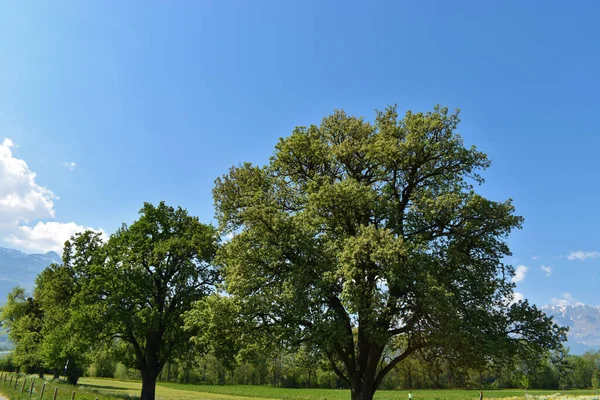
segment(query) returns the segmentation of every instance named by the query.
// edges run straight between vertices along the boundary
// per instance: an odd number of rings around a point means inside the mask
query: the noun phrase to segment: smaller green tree
[[[7,297],[7,302],[1,310],[0,319],[4,328],[8,331],[9,337],[15,345],[13,356],[13,360],[16,365],[30,369],[36,368],[42,377],[44,372],[41,368],[42,360],[40,354],[40,345],[42,338],[41,334],[43,322],[42,315],[38,302],[32,297],[27,296],[23,287],[16,286]]]
[[[190,216],[185,209],[169,207],[162,201],[157,207],[147,202],[140,211],[140,218],[129,226],[124,225],[103,245],[98,233],[88,232],[74,237],[65,247],[65,261],[75,272],[75,278],[81,289],[77,296],[78,327],[97,340],[119,340],[126,345],[126,353],[132,357],[123,357],[123,362],[141,371],[142,381],[141,400],[154,400],[156,380],[165,363],[189,349],[189,333],[183,330],[183,314],[192,308],[192,304],[210,294],[218,280],[218,270],[211,264],[218,245],[218,236],[214,227],[200,223],[197,217]]]
[[[570,387],[573,383],[572,378],[573,367],[569,361],[569,348],[562,346],[552,353],[551,359],[554,366],[557,372],[558,378],[558,385],[559,389],[564,390]]]
[[[52,264],[38,275],[34,295],[39,304],[44,316],[44,322],[41,332],[43,339],[40,345],[40,354],[46,367],[52,369],[55,379],[64,372],[70,384],[77,384],[79,377],[83,375],[84,368],[89,364],[89,356],[94,347],[95,343],[77,327],[77,309],[74,304],[74,299],[80,288],[75,277],[75,269],[66,256],[63,264]],[[65,246],[65,254],[68,254],[69,247]]]
[[[600,370],[596,369],[593,374],[592,376],[591,383],[593,389],[599,389],[600,387]]]

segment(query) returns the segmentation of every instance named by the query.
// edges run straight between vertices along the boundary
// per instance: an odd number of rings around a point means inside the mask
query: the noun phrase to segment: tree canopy
[[[218,238],[213,227],[200,223],[198,218],[190,216],[185,209],[170,207],[161,202],[157,207],[147,202],[140,211],[140,218],[129,226],[124,225],[103,245],[98,233],[88,232],[76,236],[65,245],[65,264],[71,266],[81,290],[77,297],[78,319],[81,329],[87,329],[92,337],[107,340],[115,339],[127,344],[123,360],[140,371],[142,376],[141,400],[154,400],[156,379],[165,363],[187,348],[190,336],[183,330],[182,315],[196,302],[211,292],[218,278],[218,272],[211,263],[217,248]]]
[[[42,339],[41,333],[43,324],[42,315],[38,302],[33,297],[27,296],[24,288],[17,286],[8,294],[6,304],[1,308],[0,319],[2,322],[2,327],[7,330],[10,340],[17,344],[13,355],[16,363],[25,367],[38,367],[41,363],[38,347]]]
[[[349,384],[353,399],[370,399],[384,377],[395,366],[418,349],[426,349],[481,364],[494,357],[521,351],[535,352],[557,347],[565,334],[536,307],[514,298],[513,268],[502,260],[511,254],[506,242],[509,232],[522,226],[523,218],[515,214],[511,200],[497,201],[487,199],[475,190],[484,181],[480,173],[491,165],[486,155],[473,147],[466,147],[456,130],[460,118],[441,106],[428,113],[408,113],[399,118],[395,105],[377,113],[373,124],[337,110],[318,126],[297,127],[289,137],[280,140],[268,164],[260,167],[247,163],[231,168],[228,174],[216,180],[214,198],[221,233],[235,236],[219,250],[218,260],[224,267],[226,288],[239,308],[238,322],[243,319],[256,332],[268,332],[268,337],[291,346],[302,343],[316,346],[325,354],[338,376]]]

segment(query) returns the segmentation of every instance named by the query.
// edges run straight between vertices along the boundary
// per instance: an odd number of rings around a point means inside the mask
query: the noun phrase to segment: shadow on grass
[[[76,386],[84,388],[84,390],[94,393],[112,397],[118,399],[135,400],[139,400],[141,396],[125,393],[118,393],[128,389],[120,387],[110,386],[101,386],[89,384],[79,384]],[[115,390],[115,392],[112,391]]]
[[[132,390],[130,389],[129,389],[117,386],[103,386],[91,384],[83,383],[78,383],[77,386],[89,388],[89,390],[103,391],[103,389],[112,390],[122,391],[127,390]]]

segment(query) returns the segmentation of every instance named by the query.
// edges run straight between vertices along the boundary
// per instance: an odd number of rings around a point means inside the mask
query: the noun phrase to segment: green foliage
[[[25,290],[21,287],[16,287],[8,294],[7,301],[1,311],[0,319],[4,328],[8,331],[9,337],[16,345],[13,354],[13,362],[18,365],[26,367],[34,367],[40,365],[41,361],[39,350],[39,345],[42,340],[42,334],[41,336],[43,322],[39,302],[32,297],[26,297]]]
[[[79,377],[83,375],[83,371],[89,362],[88,356],[94,342],[78,328],[76,321],[78,311],[74,302],[74,297],[81,289],[76,280],[76,273],[69,261],[68,257],[65,257],[65,263],[61,265],[53,264],[40,273],[36,280],[36,288],[33,295],[40,303],[44,317],[44,326],[42,330],[43,339],[39,351],[45,366],[53,371],[55,375],[65,372],[70,383],[76,384]],[[66,255],[69,249],[68,244],[65,248]]]
[[[554,352],[551,357],[552,362],[557,370],[558,378],[558,387],[563,390],[569,388],[573,386],[573,366],[571,360],[568,353],[569,349],[567,348],[561,347]]]
[[[565,335],[539,310],[525,302],[513,302],[512,267],[501,262],[510,252],[505,242],[508,233],[522,225],[522,218],[515,215],[511,201],[493,202],[476,193],[473,186],[484,181],[478,173],[491,164],[485,155],[474,147],[466,148],[456,131],[459,116],[439,107],[425,114],[408,112],[400,119],[394,106],[378,113],[373,124],[338,111],[323,120],[320,126],[297,127],[289,138],[281,139],[269,164],[261,167],[245,163],[215,181],[214,196],[221,233],[236,235],[219,250],[218,261],[225,266],[226,286],[241,312],[231,325],[244,328],[250,320],[254,334],[262,340],[289,347],[307,343],[320,349],[329,360],[333,370],[352,387],[353,397],[369,398],[392,368],[420,348],[440,349],[458,365],[483,366],[492,356],[509,358],[521,347],[534,352],[556,347]],[[382,357],[391,346],[391,358]]]
[[[108,378],[114,378],[118,362],[116,353],[114,349],[116,343],[103,343],[103,345],[98,347],[91,353],[89,358],[92,360],[87,372],[89,376]]]
[[[14,362],[23,367],[48,367],[55,375],[64,372],[71,383],[75,382],[94,358],[93,373],[112,376],[115,371],[114,357],[141,372],[147,395],[141,394],[144,399],[154,398],[154,383],[165,362],[190,351],[190,334],[183,330],[183,314],[192,308],[192,304],[210,293],[218,279],[218,272],[211,263],[216,251],[218,240],[215,228],[203,224],[180,208],[176,209],[161,203],[157,207],[146,203],[140,212],[140,218],[130,226],[124,225],[104,244],[99,233],[89,231],[78,234],[65,243],[62,265],[54,264],[45,269],[37,278],[33,297],[27,298],[22,288],[14,288],[2,310],[1,319],[15,345]],[[108,345],[112,354],[108,355],[104,346]]]
[[[101,243],[98,233],[88,232],[75,236],[65,247],[65,265],[73,271],[77,282],[81,289],[75,297],[77,313],[76,323],[79,331],[86,332],[88,337],[98,341],[116,341],[122,350],[121,361],[141,371],[143,382],[142,399],[154,399],[154,382],[166,362],[189,350],[189,334],[183,330],[183,314],[192,308],[192,304],[209,294],[218,278],[218,271],[211,265],[217,246],[218,239],[214,228],[201,223],[181,208],[176,209],[161,203],[156,207],[147,202],[140,211],[140,218],[130,226],[124,225],[105,244]]]

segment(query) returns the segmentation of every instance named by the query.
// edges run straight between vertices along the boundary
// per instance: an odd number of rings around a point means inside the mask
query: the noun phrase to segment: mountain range
[[[555,322],[562,326],[566,326],[570,328],[568,335],[568,344],[572,354],[580,354],[588,350],[600,350],[600,308],[583,304],[575,305],[545,305],[540,307],[544,312],[554,318]],[[19,285],[23,287],[31,294],[35,280],[38,273],[51,264],[61,262],[61,257],[55,252],[51,251],[44,254],[27,254],[17,250],[0,247],[0,305],[5,302],[8,294],[15,286]],[[0,337],[0,341],[5,338]]]
[[[581,354],[588,350],[600,350],[600,308],[584,304],[578,304],[576,305],[547,305],[540,307],[546,314],[552,316],[555,322],[561,326],[567,326],[570,328],[568,334],[568,345],[572,354]]]
[[[15,286],[21,286],[25,288],[29,294],[32,292],[36,276],[45,268],[53,263],[61,263],[61,257],[55,252],[51,251],[45,254],[27,254],[17,250],[0,247],[0,306],[5,303],[8,295]],[[7,336],[4,332],[0,331],[0,351],[11,347],[10,343],[7,343]]]
[[[55,252],[51,251],[44,254],[27,254],[17,250],[0,247],[0,304],[4,303],[10,290],[18,285],[23,286],[28,292],[32,291],[37,274],[52,263],[61,263],[61,257]]]

